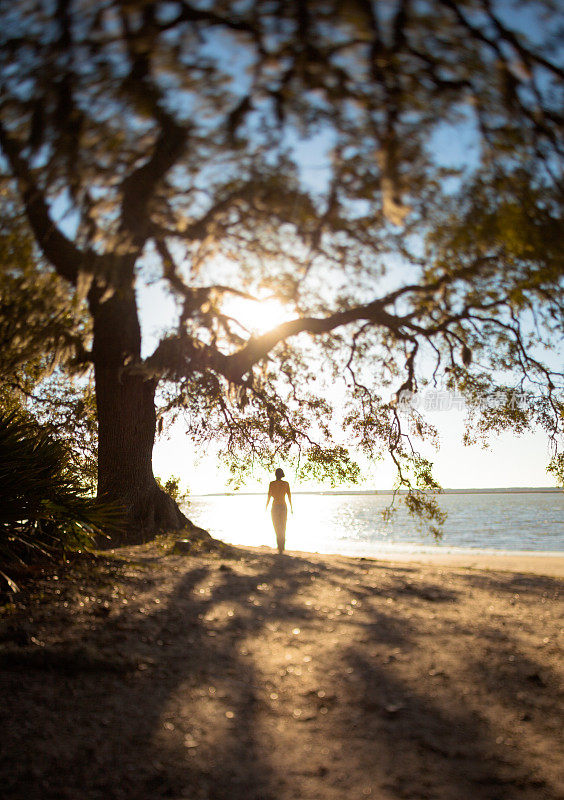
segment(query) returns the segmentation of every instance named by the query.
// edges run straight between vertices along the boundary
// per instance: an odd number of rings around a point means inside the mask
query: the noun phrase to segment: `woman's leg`
[[[279,553],[283,553],[285,546],[285,537],[287,514],[287,510],[286,505],[273,505],[271,511],[271,515],[275,532],[276,534],[277,545]]]

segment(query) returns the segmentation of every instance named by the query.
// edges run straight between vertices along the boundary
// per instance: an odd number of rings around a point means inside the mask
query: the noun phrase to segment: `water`
[[[397,498],[398,513],[392,521],[385,523],[380,513],[390,502],[390,495],[324,495],[314,494],[294,496],[294,514],[288,517],[286,544],[288,550],[373,556],[386,553],[448,551],[473,549],[503,551],[555,552],[564,551],[564,493],[485,493],[481,494],[447,494],[440,498],[440,505],[448,514],[441,543],[436,543],[431,535],[407,514],[401,498]],[[193,498],[188,512],[191,520],[224,541],[234,544],[275,546],[275,539],[269,512],[264,512],[265,497],[256,495],[202,496]]]

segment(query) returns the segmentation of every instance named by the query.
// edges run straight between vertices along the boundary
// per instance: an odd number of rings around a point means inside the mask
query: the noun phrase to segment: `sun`
[[[249,300],[238,297],[228,297],[224,302],[222,308],[223,313],[233,318],[252,334],[261,334],[294,317],[292,313],[279,301],[273,297],[262,300]]]

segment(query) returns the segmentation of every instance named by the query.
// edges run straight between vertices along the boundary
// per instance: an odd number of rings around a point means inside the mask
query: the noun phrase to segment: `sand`
[[[439,563],[402,562],[297,553],[280,557],[265,549],[239,548],[229,554],[169,555],[169,544],[164,543],[118,551],[92,565],[77,561],[63,574],[48,574],[12,606],[4,607],[0,625],[0,759],[2,798],[98,800],[102,798],[200,800],[343,800],[364,798],[451,800],[555,800],[563,795],[561,611],[561,559],[546,557]]]
[[[544,551],[536,552],[499,552],[475,549],[451,551],[447,549],[438,548],[430,552],[402,552],[401,557],[391,551],[379,554],[377,560],[388,562],[405,563],[416,563],[440,566],[457,567],[482,570],[507,571],[519,573],[528,573],[564,579],[564,553],[559,551],[555,552]]]

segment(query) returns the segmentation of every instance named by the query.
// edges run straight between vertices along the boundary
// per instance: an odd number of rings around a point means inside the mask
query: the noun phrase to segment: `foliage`
[[[560,487],[564,488],[564,453],[560,452],[555,455],[552,459],[547,469],[548,472],[553,474],[555,479],[557,483]]]
[[[0,562],[7,573],[15,564],[23,563],[40,555],[52,555],[68,549],[92,545],[96,536],[105,536],[119,529],[120,517],[117,507],[101,504],[85,494],[84,489],[76,474],[70,453],[64,444],[30,418],[14,411],[0,414]]]
[[[438,381],[463,395],[470,410],[469,436],[539,423],[550,437],[556,458],[562,423],[562,370],[549,351],[562,331],[562,104],[564,73],[558,62],[559,10],[548,0],[438,0],[432,3],[302,0],[286,3],[190,3],[63,0],[56,4],[24,0],[4,11],[0,39],[0,141],[9,179],[15,181],[37,246],[79,299],[85,296],[93,323],[93,348],[82,356],[103,372],[102,345],[114,338],[120,345],[109,361],[122,382],[135,375],[156,388],[161,424],[179,414],[201,447],[218,438],[236,473],[257,461],[270,465],[293,454],[304,474],[354,480],[358,474],[349,448],[360,447],[373,459],[389,451],[398,469],[398,488],[408,488],[408,508],[440,522],[440,510],[426,495],[437,490],[430,463],[418,452],[418,439],[434,440],[435,431],[402,398]],[[136,299],[157,285],[173,298],[168,327],[153,348],[142,342]],[[252,307],[273,297],[285,307],[286,321],[265,332],[253,330]],[[455,168],[432,148],[438,134],[470,138],[469,157],[459,154]],[[517,389],[526,398],[523,410],[505,402],[492,409],[483,403],[499,388],[508,397]],[[109,309],[129,301],[120,331],[111,329]],[[344,423],[333,417],[346,391]]]
[[[190,493],[187,489],[183,491],[180,486],[180,477],[170,475],[164,482],[161,478],[156,477],[157,484],[176,502],[184,506],[188,505]]]
[[[56,438],[63,442],[69,453],[77,475],[85,489],[94,494],[97,483],[97,421],[95,391],[92,377],[73,376],[59,367],[53,375],[39,384],[28,402],[27,407],[37,420],[42,425]]]
[[[24,397],[60,363],[76,366],[89,335],[89,323],[68,284],[41,258],[29,226],[14,197],[14,186],[8,186],[0,196],[0,390]]]
[[[86,486],[95,489],[97,432],[94,389],[92,382],[79,373],[90,366],[81,362],[90,334],[90,322],[65,281],[44,263],[35,245],[32,233],[18,206],[12,186],[10,191],[6,190],[1,198],[0,261],[0,403],[4,411],[24,411],[50,430],[58,438],[64,439],[71,452],[73,462]]]

